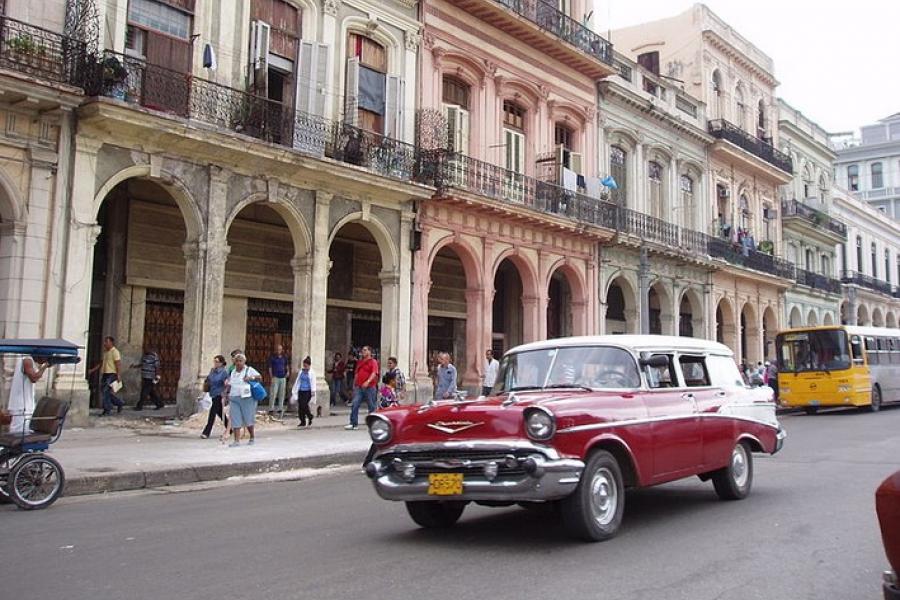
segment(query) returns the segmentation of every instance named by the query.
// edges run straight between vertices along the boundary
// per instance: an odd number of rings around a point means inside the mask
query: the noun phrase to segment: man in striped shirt
[[[163,402],[159,396],[157,389],[157,385],[159,381],[161,369],[160,358],[153,348],[146,347],[142,356],[140,364],[131,365],[132,368],[140,368],[141,372],[141,387],[140,398],[136,405],[134,410],[139,411],[143,409],[143,404],[148,398],[152,400],[156,406],[156,410],[160,410],[163,406]]]

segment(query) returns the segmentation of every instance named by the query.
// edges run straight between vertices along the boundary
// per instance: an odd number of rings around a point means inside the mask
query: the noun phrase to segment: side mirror
[[[642,357],[640,361],[641,367],[665,368],[669,368],[669,357],[666,355],[657,354],[647,357]]]

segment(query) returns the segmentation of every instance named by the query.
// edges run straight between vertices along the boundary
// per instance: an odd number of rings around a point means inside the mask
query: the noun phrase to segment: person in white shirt
[[[482,392],[482,396],[488,396],[496,381],[499,368],[499,362],[493,357],[493,353],[491,349],[487,349],[485,353],[485,367],[483,379]]]
[[[260,373],[252,367],[246,364],[246,355],[239,353],[234,356],[234,367],[225,384],[224,395],[230,408],[231,423],[234,439],[230,446],[235,447],[239,446],[242,426],[246,428],[249,434],[248,445],[253,445],[255,441],[255,418],[258,401],[253,398],[250,384],[254,381],[259,382],[261,378]]]

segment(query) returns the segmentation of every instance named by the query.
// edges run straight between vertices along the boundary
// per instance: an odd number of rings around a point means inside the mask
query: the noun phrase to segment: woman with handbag
[[[265,390],[260,382],[261,377],[259,372],[252,367],[246,364],[246,356],[240,352],[234,356],[234,367],[225,384],[224,392],[230,407],[231,423],[234,439],[230,447],[240,446],[241,428],[246,426],[249,436],[248,445],[253,445],[255,441],[255,433],[254,429],[256,412],[258,402],[266,397]]]
[[[311,402],[315,402],[315,388],[316,376],[314,371],[311,367],[311,358],[308,356],[303,360],[301,369],[298,374],[291,392],[291,403],[298,403],[299,429],[307,426],[311,427],[313,420],[313,414],[310,405]]]
[[[213,366],[204,382],[204,392],[209,393],[212,403],[209,412],[207,423],[201,435],[202,439],[208,439],[212,431],[217,415],[223,422],[226,432],[229,424],[227,416],[224,415],[223,395],[225,384],[229,377],[224,356],[218,355],[214,358]]]

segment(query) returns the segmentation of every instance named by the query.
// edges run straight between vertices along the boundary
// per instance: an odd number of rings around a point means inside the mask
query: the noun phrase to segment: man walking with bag
[[[346,430],[358,430],[358,415],[361,402],[366,401],[369,415],[376,411],[376,398],[377,386],[380,369],[377,361],[372,356],[371,348],[365,345],[362,349],[362,357],[357,363],[354,378],[354,389],[349,424],[345,426]]]
[[[141,412],[144,403],[148,398],[153,401],[157,410],[162,409],[164,404],[158,394],[157,385],[160,379],[161,362],[159,356],[154,349],[148,346],[145,349],[139,364],[131,365],[131,368],[140,368],[141,372],[141,387],[139,400],[133,409]]]

